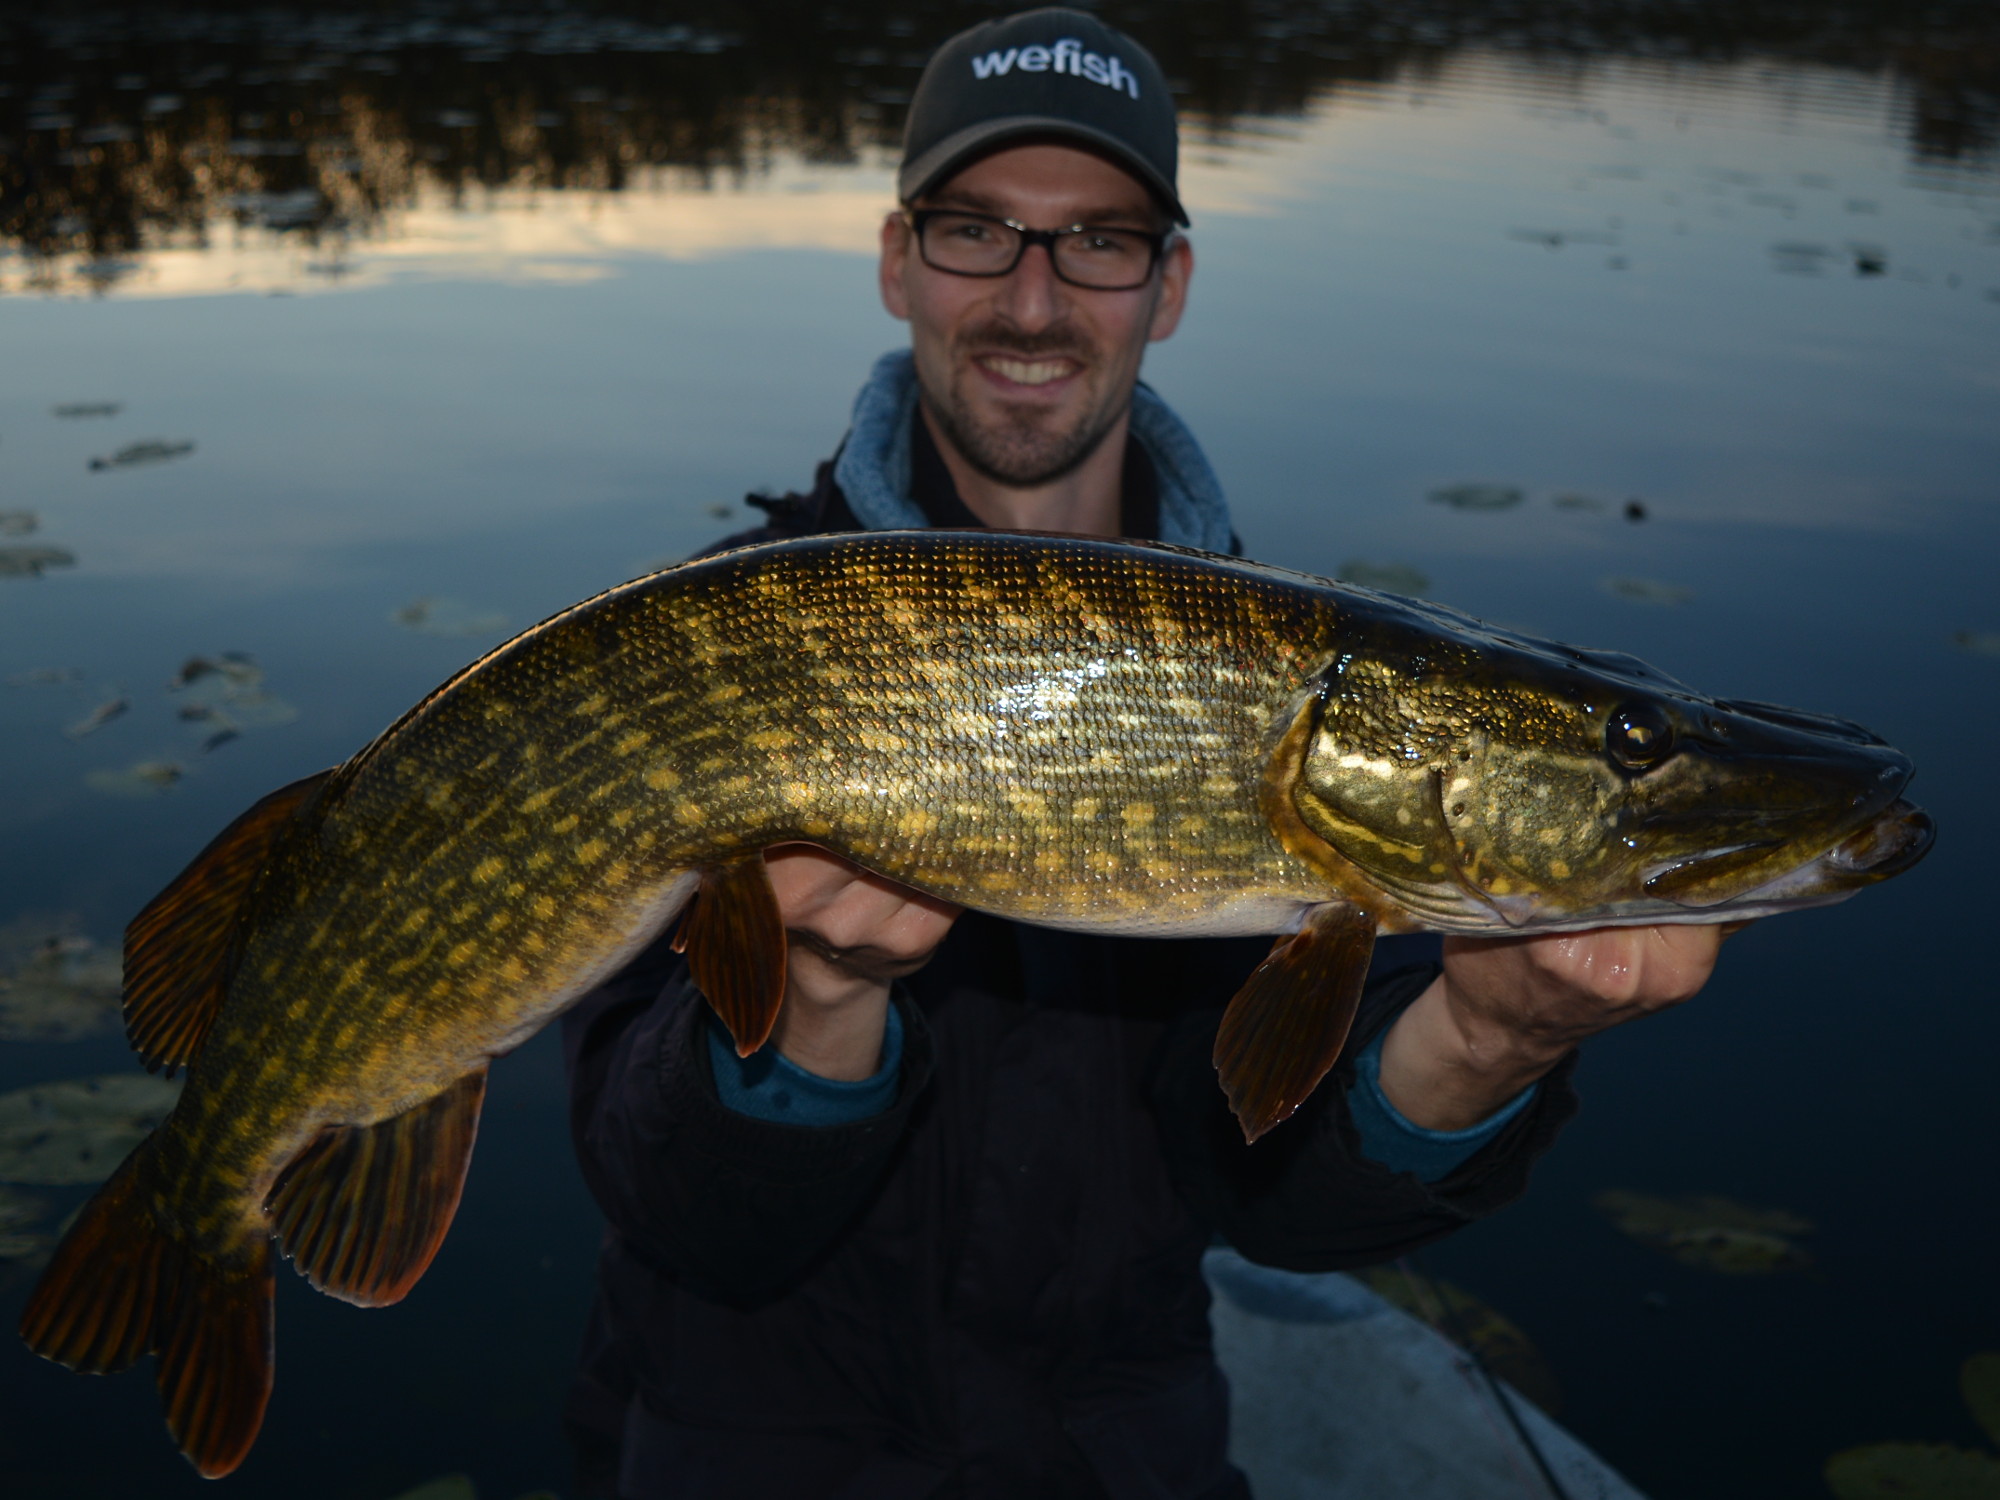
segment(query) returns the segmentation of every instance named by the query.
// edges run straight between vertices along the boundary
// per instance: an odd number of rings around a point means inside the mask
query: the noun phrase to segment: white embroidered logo
[[[989,52],[971,59],[972,70],[979,81],[1005,75],[1017,67],[1024,72],[1052,71],[1086,79],[1101,85],[1126,91],[1136,101],[1140,96],[1139,83],[1133,72],[1116,56],[1107,57],[1084,51],[1079,40],[1068,38],[1057,41],[1052,47],[1036,45]]]

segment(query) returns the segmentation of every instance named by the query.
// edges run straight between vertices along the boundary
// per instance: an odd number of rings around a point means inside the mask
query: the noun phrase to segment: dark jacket
[[[1269,948],[1269,939],[1140,940],[1057,933],[968,913],[930,964],[895,990],[905,1036],[899,1095],[884,1115],[819,1130],[743,1117],[720,1104],[708,1062],[706,1009],[664,939],[572,1011],[564,1022],[577,1150],[608,1224],[597,1302],[569,1415],[588,1492],[635,1499],[715,1497],[1212,1500],[1249,1494],[1227,1459],[1227,1388],[1212,1356],[1200,1255],[1218,1235],[1254,1261],[1305,1271],[1364,1265],[1419,1247],[1512,1199],[1575,1105],[1561,1068],[1491,1144],[1441,1182],[1427,1186],[1360,1157],[1345,1101],[1354,1055],[1436,975],[1434,939],[1383,940],[1347,1055],[1295,1117],[1246,1148],[1208,1060],[1222,1008]],[[771,522],[740,542],[853,526],[827,465],[812,494],[766,502]]]

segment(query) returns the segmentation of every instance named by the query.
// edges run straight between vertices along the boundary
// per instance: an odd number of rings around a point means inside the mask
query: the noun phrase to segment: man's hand
[[[1446,938],[1443,975],[1400,1016],[1384,1040],[1380,1077],[1384,1094],[1404,1117],[1423,1128],[1449,1131],[1470,1128],[1537,1080],[1587,1036],[1684,1002],[1702,989],[1712,970],[1721,943],[1737,926],[1663,925],[1492,939]]]
[[[961,909],[882,878],[814,845],[784,845],[767,852],[766,864],[789,940],[786,995],[772,1036],[781,1054],[803,1069],[829,1079],[856,1081],[873,1075],[879,1064],[892,980],[922,967],[944,938]]]

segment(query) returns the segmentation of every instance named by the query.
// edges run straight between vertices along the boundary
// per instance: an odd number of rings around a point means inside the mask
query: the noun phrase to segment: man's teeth
[[[988,358],[985,363],[989,369],[1018,384],[1031,385],[1045,384],[1062,377],[1070,372],[1070,364],[1067,360],[1025,361],[1002,358]]]

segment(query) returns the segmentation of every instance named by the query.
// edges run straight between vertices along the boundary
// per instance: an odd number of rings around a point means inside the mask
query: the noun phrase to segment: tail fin
[[[54,1254],[24,1312],[20,1335],[35,1353],[86,1374],[123,1370],[148,1351],[158,1353],[156,1376],[174,1441],[204,1477],[222,1477],[243,1462],[256,1438],[271,1390],[273,1358],[273,1274],[269,1242],[261,1239],[230,1265],[201,1256],[159,1225],[137,1176],[144,1149],[127,1160],[85,1208]]]

